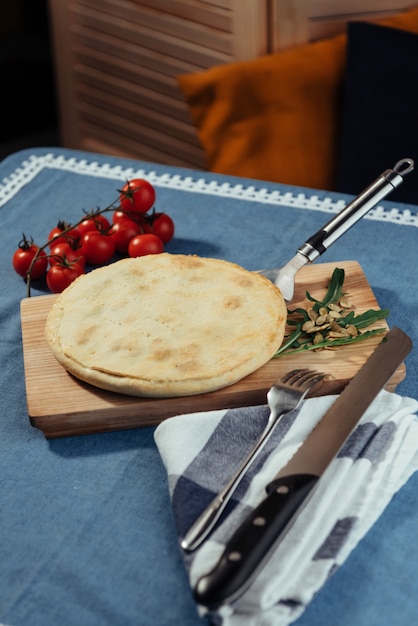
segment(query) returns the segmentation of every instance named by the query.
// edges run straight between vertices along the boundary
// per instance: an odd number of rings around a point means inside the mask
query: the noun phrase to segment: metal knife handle
[[[325,225],[305,242],[297,251],[302,254],[311,262],[321,255],[337,240],[346,232],[370,210],[403,182],[403,177],[414,170],[414,161],[408,157],[397,162],[393,169],[386,170],[359,195]]]
[[[275,480],[267,486],[267,496],[249,516],[232,536],[225,549],[220,559],[212,571],[198,580],[194,592],[194,596],[198,604],[213,609],[237,599],[246,589],[252,581],[258,570],[269,556],[279,537],[318,481],[319,476],[308,474],[298,474],[280,478]]]

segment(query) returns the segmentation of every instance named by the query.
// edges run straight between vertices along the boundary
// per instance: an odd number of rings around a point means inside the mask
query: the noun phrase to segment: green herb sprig
[[[343,290],[344,286],[345,273],[343,269],[337,267],[333,272],[329,286],[324,298],[320,301],[310,295],[307,290],[306,297],[313,305],[307,309],[299,308],[292,310],[288,309],[287,324],[295,329],[290,333],[274,356],[279,357],[304,351],[329,349],[366,340],[378,334],[386,332],[386,328],[363,330],[380,320],[388,318],[389,309],[377,310],[370,309],[359,315],[355,314],[347,300]]]

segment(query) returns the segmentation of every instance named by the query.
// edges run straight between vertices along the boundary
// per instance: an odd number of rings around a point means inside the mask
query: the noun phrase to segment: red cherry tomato
[[[94,213],[93,218],[96,223],[96,224],[100,224],[100,227],[97,228],[102,232],[104,232],[109,229],[111,224],[110,223],[106,216],[102,214],[95,214]]]
[[[115,243],[110,235],[104,234],[98,231],[89,231],[83,235],[80,240],[82,252],[87,262],[92,265],[102,265],[108,263],[114,255],[116,250]]]
[[[63,242],[56,245],[52,248],[50,252],[49,259],[50,266],[57,264],[61,264],[63,259],[69,263],[77,262],[84,267],[85,263],[85,258],[81,248],[77,245],[71,244],[68,242]]]
[[[156,196],[155,189],[149,182],[144,179],[132,179],[125,184],[120,191],[120,205],[123,210],[141,213],[146,213],[154,204]]]
[[[163,243],[160,238],[153,234],[147,234],[143,234],[137,235],[130,241],[128,248],[128,253],[130,257],[137,257],[146,255],[151,254],[156,254],[160,253],[164,251]]]
[[[86,218],[79,224],[77,224],[77,229],[80,233],[80,237],[86,233],[87,232],[91,231],[98,230],[95,221],[91,218]]]
[[[64,263],[62,264],[56,264],[51,266],[47,273],[46,277],[47,285],[51,292],[56,293],[60,293],[72,283],[76,278],[85,273],[84,267],[77,263],[68,264]]]
[[[157,214],[152,221],[152,232],[158,236],[164,243],[168,243],[172,239],[174,235],[175,229],[174,223],[170,216],[165,213]]]
[[[136,218],[139,214],[132,211],[127,211],[120,209],[116,209],[112,214],[112,223],[114,224],[122,220],[126,219],[130,219],[134,221],[136,220]]]
[[[40,248],[31,241],[29,241],[24,237],[20,243],[18,249],[13,253],[12,263],[14,270],[21,276],[26,278],[32,261]],[[48,264],[48,260],[45,252],[41,250],[36,261],[35,261],[31,271],[31,279],[35,280],[45,275]]]
[[[59,222],[57,226],[51,230],[48,237],[48,241],[51,241],[50,249],[59,243],[66,242],[73,242],[80,237],[80,233],[77,228],[70,228],[70,225],[63,222]],[[66,230],[65,234],[61,234]]]
[[[126,219],[133,221],[140,226],[140,233],[152,233],[151,217],[144,214],[132,212],[128,212],[123,210],[115,210],[112,216],[112,220],[113,224],[115,224]]]
[[[100,214],[90,214],[81,222],[77,225],[77,229],[80,233],[82,235],[89,231],[93,230],[97,230],[101,232],[106,232],[110,227],[110,223],[108,219],[104,215]]]
[[[137,235],[141,233],[141,228],[135,221],[125,218],[113,224],[109,232],[110,235],[114,242],[117,251],[122,254],[127,254],[130,241]]]

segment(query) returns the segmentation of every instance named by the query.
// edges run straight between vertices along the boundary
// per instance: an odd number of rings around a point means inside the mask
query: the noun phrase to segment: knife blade
[[[198,580],[194,590],[194,597],[199,604],[213,610],[237,600],[248,588],[290,526],[293,519],[312,496],[321,477],[353,431],[371,402],[395,372],[412,348],[412,340],[399,328],[393,327],[366,362],[335,401],[295,454],[266,487],[267,495],[236,531],[228,542],[221,557],[213,569]]]

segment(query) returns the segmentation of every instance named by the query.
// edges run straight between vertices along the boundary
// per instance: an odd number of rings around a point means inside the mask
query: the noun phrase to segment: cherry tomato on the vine
[[[89,231],[96,230],[102,232],[106,232],[110,227],[110,223],[108,219],[104,215],[100,214],[90,214],[81,222],[77,224],[77,229],[81,235],[82,235]]]
[[[114,242],[117,251],[122,254],[127,254],[130,241],[137,235],[141,233],[141,227],[133,220],[126,218],[113,224],[109,232],[110,235]]]
[[[103,232],[109,229],[111,224],[110,223],[110,222],[106,216],[102,214],[93,214],[92,216],[96,224],[100,224],[101,225],[97,229],[102,231]]]
[[[50,265],[59,264],[61,263],[63,259],[69,263],[76,262],[84,267],[85,263],[85,258],[81,248],[77,244],[72,244],[68,242],[61,242],[53,247],[50,251],[49,260]]]
[[[50,249],[59,243],[68,242],[73,242],[80,237],[80,233],[77,228],[73,227],[70,228],[70,225],[64,222],[58,222],[58,225],[49,232],[48,241],[51,241]],[[65,234],[61,234],[66,230]]]
[[[121,208],[126,211],[130,212],[146,213],[154,204],[156,196],[155,189],[147,180],[138,178],[130,180],[124,185],[120,191],[120,195],[119,199]]]
[[[115,243],[111,236],[107,234],[103,234],[98,231],[89,231],[82,236],[80,241],[82,252],[87,262],[92,265],[102,265],[108,263],[114,255],[116,250]]]
[[[130,242],[128,248],[128,253],[130,257],[135,257],[144,256],[150,254],[156,254],[160,253],[164,251],[163,243],[159,237],[154,234],[144,234],[136,235]]]
[[[175,229],[174,223],[171,217],[165,213],[159,213],[152,217],[152,232],[158,236],[164,243],[168,243],[172,239],[174,235]]]
[[[89,218],[85,218],[79,225],[78,223],[76,227],[80,237],[84,234],[89,231],[97,230],[96,225],[96,224],[93,219]]]
[[[140,226],[140,233],[152,233],[152,227],[150,221],[150,217],[146,214],[142,214],[133,212],[129,212],[122,210],[118,209],[113,212],[112,219],[113,224],[115,224],[126,219],[128,219],[134,222]]]
[[[39,251],[39,247],[31,241],[29,241],[24,237],[16,251],[14,253],[12,259],[13,268],[22,277],[26,278],[30,267],[35,255],[39,252],[38,257],[34,263],[31,272],[31,279],[35,280],[45,275],[48,264],[47,256],[43,250]]]
[[[62,264],[55,264],[51,266],[46,275],[46,282],[51,292],[56,293],[60,293],[72,283],[76,278],[85,273],[84,267],[78,263],[67,263],[63,262]]]
[[[69,285],[76,277],[85,272],[85,265],[95,266],[106,265],[117,258],[116,254],[135,257],[164,252],[164,245],[173,238],[175,229],[173,220],[166,214],[155,210],[156,191],[153,185],[143,178],[131,178],[119,190],[119,205],[113,203],[103,210],[99,208],[84,213],[77,223],[71,224],[61,220],[50,231],[46,243],[40,247],[28,240],[24,236],[13,256],[12,262],[15,270],[21,277],[28,278],[28,272],[30,267],[30,279],[36,279],[45,276],[49,289],[55,293],[59,293]],[[111,217],[103,215],[104,212],[111,212]],[[50,252],[46,252],[48,245]]]
[[[130,219],[134,221],[136,220],[136,218],[139,214],[131,211],[127,211],[120,209],[116,209],[112,214],[112,223],[114,224],[122,220],[126,219]]]

